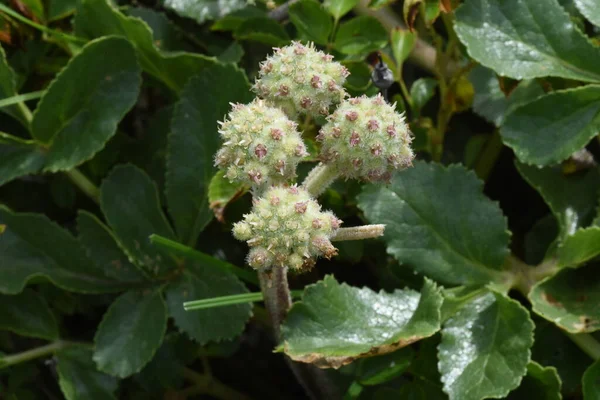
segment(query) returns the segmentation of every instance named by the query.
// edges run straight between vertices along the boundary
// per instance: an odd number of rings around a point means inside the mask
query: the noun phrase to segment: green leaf
[[[500,271],[508,252],[509,234],[506,220],[497,204],[491,201],[482,194],[482,182],[476,178],[475,174],[458,165],[444,166],[417,161],[414,167],[396,174],[390,185],[386,187],[371,185],[365,187],[358,198],[358,204],[370,222],[387,224],[384,239],[388,246],[388,253],[394,256],[399,262],[442,282],[455,284],[482,283],[503,279]]]
[[[396,378],[402,375],[410,365],[414,357],[414,350],[410,347],[406,347],[399,350],[379,356],[361,359],[357,367],[357,381],[364,386],[371,386],[383,384]]]
[[[465,45],[470,56],[485,66],[493,69],[500,75],[518,79],[524,79],[548,76],[554,76],[590,82],[600,82],[600,71],[597,67],[600,63],[600,49],[594,46],[577,28],[568,15],[556,0],[468,0],[456,10],[455,32]]]
[[[567,266],[576,267],[586,262],[600,254],[600,227],[595,226],[584,229],[579,229],[572,235],[566,237],[558,250],[559,264],[560,267]]]
[[[576,270],[570,269],[564,269],[557,274],[535,285],[529,294],[529,298],[532,304],[533,311],[550,321],[554,323],[562,329],[572,333],[592,332],[600,329],[600,281],[598,277],[596,265],[590,265]]]
[[[120,38],[110,37],[96,40],[89,43],[73,58],[50,85],[41,100],[34,114],[31,126],[33,138],[50,147],[44,169],[51,172],[70,169],[93,157],[116,132],[117,125],[137,99],[141,82],[141,76],[134,49],[127,41]],[[86,84],[81,84],[80,79],[85,76]]]
[[[0,295],[0,305],[0,329],[11,331],[19,335],[25,336],[36,337],[49,340],[53,340],[57,339],[59,335],[57,322],[48,305],[43,297],[33,290],[29,289],[25,289],[22,293],[14,295]]]
[[[132,261],[152,276],[161,276],[178,267],[174,259],[162,256],[156,248],[149,241],[149,236],[154,233],[173,239],[174,235],[173,231],[161,209],[157,187],[143,171],[131,165],[120,165],[113,169],[111,173],[103,182],[101,186],[100,203],[108,224],[112,228],[121,247]]]
[[[254,6],[248,6],[244,8],[233,12],[222,18],[218,20],[211,26],[211,30],[222,31],[234,31],[246,20],[255,17],[268,17],[264,10],[262,10]]]
[[[191,80],[183,91],[174,111],[167,159],[166,195],[169,211],[180,239],[186,244],[193,245],[200,233],[212,218],[212,213],[208,206],[208,186],[216,170],[213,164],[213,155],[217,151],[220,141],[217,131],[217,121],[223,118],[230,110],[230,102],[247,103],[253,99],[248,81],[243,71],[232,65],[215,65]]]
[[[564,160],[576,151],[584,147],[600,131],[600,86],[590,85],[551,93],[517,108],[508,115],[500,131],[504,143],[515,151],[516,156],[524,163],[542,166],[556,163]]]
[[[473,107],[474,111],[497,126],[501,126],[505,119],[506,115],[519,106],[527,103],[544,94],[542,87],[535,80],[527,80],[520,82],[516,88],[507,96],[501,89],[498,79],[495,73],[491,70],[482,66],[477,66],[469,73],[469,79],[473,85],[475,91],[475,95],[473,101]]]
[[[583,173],[564,175],[560,167],[548,167],[540,169],[534,166],[529,166],[516,161],[515,166],[523,178],[538,191],[558,221],[561,240],[575,233],[579,227],[584,227],[590,224],[594,218],[598,192],[600,188],[600,173],[598,168],[592,168]]]
[[[156,11],[150,8],[142,7],[132,7],[126,10],[126,16],[138,18],[144,21],[148,26],[152,32],[154,43],[157,49],[166,50],[179,50],[185,48],[184,38],[181,31],[164,13]]]
[[[48,10],[48,21],[51,22],[59,20],[64,18],[74,13],[77,5],[77,0],[50,0]]]
[[[405,29],[400,28],[396,28],[391,30],[390,42],[393,55],[395,60],[398,65],[402,64],[407,59],[409,55],[412,51],[416,43],[417,35]]]
[[[282,341],[283,351],[294,360],[314,364],[320,367],[329,367],[338,368],[359,358],[388,353],[435,334],[440,329],[440,308],[443,300],[440,290],[432,281],[426,280],[420,293],[409,289],[397,290],[392,293],[377,293],[367,288],[360,289],[339,283],[330,275],[323,280],[306,288],[301,302],[295,303],[290,310],[282,328]]]
[[[139,371],[150,361],[161,344],[167,327],[167,311],[165,303],[159,290],[144,292],[130,291],[123,294],[114,301],[105,314],[94,337],[95,347],[93,358],[100,370],[114,376],[124,378]]]
[[[323,8],[321,4],[314,0],[301,0],[289,6],[289,18],[299,32],[309,40],[322,45],[328,44],[330,34],[333,28],[333,23],[331,18]]]
[[[584,372],[582,383],[583,383],[583,392],[584,400],[597,400],[600,396],[600,360],[598,360]]]
[[[224,223],[223,216],[224,210],[228,203],[245,194],[249,189],[249,188],[239,183],[231,183],[228,178],[225,177],[225,171],[220,170],[211,179],[208,189],[208,196],[209,206],[218,220]]]
[[[436,20],[440,13],[440,0],[405,0],[403,4],[403,15],[406,25],[412,30],[414,29],[416,17],[422,10],[424,13],[423,18],[428,27]]]
[[[207,67],[215,63],[215,59],[198,54],[180,52],[166,53],[161,52],[155,45],[151,29],[143,20],[133,17],[126,17],[117,10],[106,0],[80,0],[75,19],[75,25],[76,31],[79,35],[94,38],[109,35],[115,35],[124,37],[136,48],[141,67],[148,73],[164,83],[168,87],[176,92],[180,91],[191,76],[195,75]]]
[[[59,352],[56,357],[57,363],[57,369],[60,387],[66,399],[67,400],[109,400],[116,399],[114,393],[118,386],[118,382],[116,378],[112,377],[98,371],[92,359],[92,350],[82,346],[77,346],[68,348]]]
[[[437,80],[432,78],[420,78],[413,83],[410,90],[410,94],[413,100],[413,109],[417,116],[420,115],[420,112],[427,102],[432,99],[435,94],[435,91],[438,85]]]
[[[17,95],[16,81],[16,77],[15,73],[8,63],[4,49],[0,47],[0,100],[15,96]],[[29,124],[23,112],[18,105],[11,105],[13,106],[1,107],[0,111],[10,115],[21,122],[24,126],[28,126]]]
[[[176,326],[202,345],[212,341],[221,341],[234,338],[242,332],[251,314],[252,305],[248,303],[188,312],[184,310],[183,303],[187,301],[244,293],[248,292],[244,285],[231,273],[203,263],[194,262],[186,264],[186,270],[177,280],[169,284],[166,290],[166,299],[170,315],[174,318]]]
[[[265,17],[256,17],[254,18],[250,18],[242,22],[239,27],[235,30],[234,37],[239,40],[244,40],[260,42],[272,46],[282,46],[287,44],[290,40],[289,36],[280,24],[272,19]]]
[[[113,232],[96,217],[93,214],[79,209],[77,219],[77,225],[79,233],[79,240],[86,249],[87,255],[99,265],[108,276],[122,282],[128,282],[139,283],[145,281],[145,277],[139,269],[129,261],[125,254],[119,246]]]
[[[71,234],[41,214],[14,213],[0,205],[0,225],[6,225],[5,231],[0,236],[0,293],[9,294],[15,294],[20,293],[29,281],[36,277],[45,277],[57,286],[65,290],[84,293],[94,293],[115,292],[123,289],[124,285],[111,279],[86,256],[84,248]]]
[[[360,0],[325,0],[323,4],[324,8],[334,17],[334,19],[339,21],[341,17],[347,13],[358,4]]]
[[[244,0],[233,0],[225,2],[214,0],[164,0],[164,6],[174,11],[181,16],[193,19],[198,23],[201,24],[207,20],[217,19],[237,10],[244,8],[248,3]]]
[[[370,16],[358,16],[341,24],[336,35],[335,42],[335,49],[347,55],[365,55],[371,52],[376,51],[384,47],[388,42],[388,34],[386,30],[378,20]]]
[[[195,359],[197,356],[197,344],[186,338],[180,334],[174,332],[166,335],[161,346],[158,350],[153,358],[134,379],[141,384],[142,387],[149,392],[154,392],[161,393],[166,388],[173,389],[177,389],[184,385],[184,369],[187,359]]]
[[[533,398],[541,400],[562,400],[560,392],[561,388],[561,380],[555,367],[544,367],[532,360],[527,366],[527,374],[523,379],[519,387],[508,395],[507,400],[528,400]]]
[[[33,140],[25,140],[5,134],[0,131],[0,186],[16,178],[21,176],[38,172],[42,168],[45,163],[46,156],[41,148]]]
[[[350,74],[346,80],[344,86],[351,90],[358,91],[362,93],[370,86],[372,82],[371,77],[371,70],[367,63],[363,62],[353,62],[343,61],[342,64],[349,70]]]
[[[575,5],[580,12],[591,22],[596,25],[600,27],[600,3],[596,0],[573,0]]]
[[[518,386],[526,372],[530,357],[530,349],[533,344],[533,324],[526,309],[517,302],[495,292],[489,292],[462,307],[456,314],[446,321],[442,330],[442,340],[438,348],[439,368],[442,375],[444,390],[452,400],[479,400],[490,397],[499,398],[506,396],[512,390]]]

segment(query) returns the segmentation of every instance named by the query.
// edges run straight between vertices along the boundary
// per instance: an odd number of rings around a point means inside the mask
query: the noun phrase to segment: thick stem
[[[385,224],[374,224],[372,225],[367,225],[354,227],[342,228],[338,228],[330,239],[332,241],[340,241],[361,240],[380,237],[383,236],[385,229]]]
[[[58,341],[51,343],[47,345],[35,348],[19,353],[7,356],[0,359],[0,369],[39,358],[49,356],[61,350],[76,344],[72,342],[58,340]]]
[[[92,183],[87,177],[76,168],[74,168],[65,172],[71,181],[83,192],[95,202],[99,203],[100,192],[97,186]]]
[[[310,195],[316,198],[327,189],[327,188],[339,175],[334,168],[326,164],[320,163],[309,172],[302,185],[304,189],[308,191]]]

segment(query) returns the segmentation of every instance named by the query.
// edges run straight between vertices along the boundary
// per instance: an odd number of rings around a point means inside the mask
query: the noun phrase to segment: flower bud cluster
[[[295,117],[299,114],[328,116],[330,106],[339,104],[346,95],[343,85],[349,72],[345,67],[338,63],[333,61],[333,56],[324,53],[315,49],[313,44],[305,45],[294,41],[290,46],[276,49],[275,53],[264,61],[261,65],[259,76],[253,88],[258,95],[284,110],[291,117]]]
[[[247,260],[248,264],[256,269],[267,269],[280,266],[288,266],[293,270],[303,270],[311,268],[314,264],[316,258],[321,257],[329,258],[337,254],[337,250],[331,243],[329,238],[339,227],[342,221],[338,219],[330,212],[322,212],[319,204],[303,189],[294,186],[290,187],[274,187],[266,191],[263,196],[255,200],[252,212],[244,216],[244,220],[234,224],[233,235],[239,240],[246,241],[251,248]]]
[[[216,155],[215,164],[222,169],[226,170],[226,175],[229,180],[246,183],[252,186],[266,186],[285,182],[295,177],[296,173],[296,168],[301,159],[308,154],[295,122],[290,121],[280,109],[268,106],[263,100],[257,99],[247,105],[233,104],[232,109],[225,121],[221,122],[219,132],[224,141],[223,145]]]
[[[323,162],[334,167],[341,177],[369,181],[388,181],[393,171],[397,169],[402,169],[411,165],[414,155],[410,145],[412,139],[407,125],[403,116],[395,111],[395,106],[387,103],[381,95],[369,98],[364,96],[347,99],[327,118],[328,122],[321,129],[316,139],[322,143],[320,157]]]

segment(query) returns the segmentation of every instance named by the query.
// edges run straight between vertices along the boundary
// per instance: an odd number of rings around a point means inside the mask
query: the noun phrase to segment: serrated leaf
[[[174,11],[181,16],[194,19],[197,23],[201,24],[207,20],[217,19],[237,10],[244,8],[248,3],[244,0],[233,0],[225,2],[216,0],[164,0],[164,6]]]
[[[586,262],[600,254],[600,227],[595,226],[584,229],[579,229],[572,235],[566,237],[558,250],[559,266],[567,266],[576,267]]]
[[[216,170],[213,164],[213,157],[220,143],[217,124],[230,110],[230,102],[247,103],[253,99],[248,81],[243,71],[231,65],[215,65],[191,80],[183,91],[174,111],[169,140],[166,186],[166,196],[169,210],[179,237],[185,244],[194,244],[199,234],[213,217],[208,205],[208,188],[210,181]]]
[[[591,22],[596,25],[600,27],[600,3],[596,0],[573,0],[574,3],[578,10]]]
[[[554,164],[564,160],[572,154],[585,146],[600,131],[600,86],[594,85],[588,85],[572,89],[552,92],[517,108],[508,115],[500,131],[504,143],[515,151],[516,156],[523,162],[540,166]]]
[[[320,3],[314,0],[301,0],[292,4],[289,8],[289,18],[299,32],[307,39],[321,45],[326,45],[329,40],[329,36],[333,28],[333,22],[331,17],[324,9]]]
[[[116,399],[114,393],[118,385],[117,379],[98,371],[92,359],[92,349],[81,346],[76,346],[65,349],[59,352],[56,356],[58,377],[61,390],[67,400],[109,400]]]
[[[137,99],[141,82],[141,72],[136,59],[134,48],[123,38],[109,37],[90,41],[67,65],[50,85],[41,99],[33,115],[31,126],[33,138],[49,147],[44,170],[52,172],[70,169],[89,159],[104,147],[106,143],[116,132],[116,126],[133,105]],[[85,76],[86,84],[81,84],[79,78]]]
[[[334,46],[337,51],[349,55],[365,55],[371,52],[379,50],[385,46],[388,42],[388,34],[386,30],[378,20],[373,17],[364,15],[353,18],[341,24],[336,34]]]
[[[7,330],[23,336],[28,336],[51,340],[57,339],[59,334],[56,320],[44,298],[32,289],[25,289],[22,293],[14,295],[0,295],[0,323],[0,329]]]
[[[523,164],[516,160],[515,165],[518,171],[525,180],[538,191],[556,218],[558,222],[560,232],[559,237],[563,239],[572,234],[580,227],[584,227],[590,224],[594,218],[598,192],[600,188],[600,173],[597,168],[592,168],[584,172],[577,174],[564,175],[559,167],[552,167],[540,168]]]
[[[325,9],[337,20],[339,21],[341,17],[347,13],[358,4],[360,0],[325,0],[323,4]]]
[[[216,308],[205,309],[196,311],[184,311],[183,302],[243,293],[248,292],[245,286],[231,273],[206,264],[191,262],[186,265],[186,269],[182,275],[168,286],[166,290],[166,299],[170,315],[179,329],[201,344],[205,344],[212,341],[220,341],[234,338],[242,332],[251,314],[252,305],[248,303]]]
[[[444,390],[452,400],[479,400],[490,397],[499,398],[506,396],[512,390],[518,386],[526,372],[530,357],[530,349],[533,344],[533,324],[526,309],[517,302],[495,292],[488,292],[465,305],[445,323],[442,332],[442,340],[438,348],[439,368],[442,375]]]
[[[32,140],[25,140],[5,134],[0,131],[0,186],[16,178],[21,176],[38,172],[45,164],[46,156],[41,148]]]
[[[529,298],[532,304],[533,311],[550,321],[554,323],[562,329],[572,333],[592,332],[600,329],[600,283],[597,272],[597,266],[589,265],[576,270],[570,269],[564,269],[557,274],[535,285],[529,294]]]
[[[237,182],[231,183],[228,178],[225,177],[225,171],[218,171],[211,179],[208,189],[208,194],[209,206],[215,216],[220,222],[224,222],[223,217],[224,210],[228,203],[245,194],[249,189],[249,188]]]
[[[477,66],[469,73],[469,79],[473,85],[475,92],[473,103],[473,110],[480,115],[497,126],[501,126],[509,113],[519,106],[530,102],[536,98],[545,94],[542,88],[535,80],[529,80],[521,81],[516,88],[508,96],[502,91],[496,74],[491,70],[482,66]]]
[[[150,361],[161,344],[167,327],[167,309],[159,289],[148,292],[130,291],[123,294],[114,301],[105,314],[94,337],[95,347],[93,358],[100,370],[114,376],[124,378],[139,371]]]
[[[4,49],[0,48],[0,99],[5,99],[17,95],[16,81],[16,77],[15,73],[8,63]],[[25,126],[28,126],[29,124],[24,115],[22,110],[19,109],[18,104],[5,107],[1,107],[0,111],[12,116],[19,121]]]
[[[152,234],[157,234],[173,239],[174,235],[173,231],[161,209],[157,187],[143,171],[129,164],[117,166],[103,182],[101,186],[100,203],[108,224],[112,229],[121,247],[132,261],[152,276],[162,276],[178,267],[176,262],[171,258],[162,256],[150,242],[148,237]]]
[[[371,185],[366,187],[358,197],[358,204],[370,222],[386,224],[384,239],[388,246],[388,253],[394,256],[398,261],[440,281],[453,284],[484,283],[503,279],[500,271],[508,253],[509,234],[506,220],[498,206],[482,194],[482,184],[473,173],[458,165],[447,167],[417,161],[413,167],[396,174],[388,187]]]
[[[301,301],[292,306],[282,326],[282,350],[293,360],[314,364],[320,367],[329,367],[338,368],[359,358],[388,353],[435,334],[440,329],[440,308],[443,300],[440,290],[432,281],[426,280],[420,293],[409,289],[397,290],[392,293],[381,292],[377,293],[367,288],[360,289],[339,283],[330,275],[323,280],[306,288]]]
[[[274,20],[266,17],[255,17],[247,19],[241,23],[234,33],[234,37],[239,40],[244,40],[260,42],[272,46],[282,46],[287,44],[290,40],[288,34],[280,24]]]
[[[176,92],[180,92],[190,77],[197,74],[205,68],[216,63],[215,59],[200,54],[179,52],[163,53],[157,48],[154,42],[152,32],[146,23],[138,18],[125,16],[116,9],[106,0],[82,0],[78,5],[75,21],[75,30],[79,35],[94,38],[109,35],[115,35],[127,38],[130,43],[134,45],[137,51],[141,67],[148,73],[164,83],[168,87]]]
[[[455,30],[458,37],[465,45],[470,56],[484,65],[495,70],[500,75],[520,79],[553,76],[590,82],[600,82],[600,72],[597,67],[600,63],[600,49],[594,46],[577,28],[568,15],[556,0],[468,0],[456,10]]]
[[[123,289],[124,285],[110,278],[88,258],[82,245],[68,232],[41,214],[15,213],[0,205],[0,225],[5,225],[6,229],[0,236],[0,293],[9,294],[15,294],[20,293],[29,281],[35,277],[45,277],[57,286],[65,290],[83,293],[94,293],[115,292]]]
[[[562,400],[561,391],[561,380],[555,367],[544,367],[532,360],[527,366],[527,374],[517,389],[508,394],[507,400],[528,400],[534,398],[537,400]]]
[[[595,362],[585,371],[582,382],[583,386],[583,392],[584,400],[596,400],[600,398],[600,360]]]

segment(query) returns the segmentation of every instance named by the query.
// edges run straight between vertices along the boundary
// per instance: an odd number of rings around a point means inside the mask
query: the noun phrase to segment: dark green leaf
[[[30,279],[41,276],[47,278],[57,286],[67,290],[85,293],[98,293],[119,291],[123,289],[123,285],[106,276],[86,255],[83,246],[68,232],[41,214],[14,213],[4,207],[0,206],[0,225],[6,225],[5,231],[0,236],[0,293],[13,294],[20,293]]]
[[[54,340],[58,338],[58,326],[56,320],[44,298],[32,289],[25,289],[22,293],[14,295],[0,295],[0,323],[0,329],[8,330],[23,336],[37,337],[49,340]]]
[[[231,183],[228,178],[225,177],[225,171],[218,171],[211,180],[208,189],[208,196],[209,206],[217,219],[223,222],[223,214],[226,206],[230,202],[246,193],[250,189],[239,183]]]
[[[435,91],[438,84],[437,80],[430,78],[420,78],[413,83],[410,90],[410,94],[412,98],[413,102],[413,109],[417,116],[419,115],[421,110],[430,99],[435,95]]]
[[[347,13],[354,7],[358,4],[360,0],[325,0],[323,4],[326,10],[337,20],[338,20]]]
[[[590,42],[576,27],[557,0],[469,0],[456,10],[455,31],[471,56],[482,64],[493,69],[500,75],[518,79],[523,79],[548,76],[554,76],[591,82],[600,82],[600,72],[597,67],[600,63],[600,49],[594,46]]]
[[[167,327],[167,309],[159,290],[149,291],[149,293],[133,291],[126,292],[115,300],[105,314],[94,337],[95,349],[93,358],[100,370],[115,376],[123,378],[139,371],[150,361],[161,344]]]
[[[126,11],[128,16],[138,18],[144,21],[148,26],[152,32],[154,44],[158,49],[170,51],[181,50],[185,47],[182,33],[177,27],[164,13],[156,11],[150,8],[142,7],[132,7]]]
[[[165,388],[176,389],[182,386],[184,381],[183,371],[186,359],[197,357],[197,344],[178,333],[172,333],[166,335],[161,346],[149,364],[147,364],[135,378],[148,392],[161,392]]]
[[[490,397],[499,398],[506,396],[512,390],[518,386],[526,372],[527,366],[530,360],[530,349],[533,344],[533,324],[526,309],[517,302],[497,293],[491,292],[477,298],[461,308],[456,314],[446,321],[442,330],[442,340],[438,348],[439,366],[445,391],[452,400],[479,400]]]
[[[600,27],[600,3],[596,0],[574,0],[574,3],[579,11],[591,22],[596,25]]]
[[[440,11],[440,0],[405,0],[403,4],[403,14],[405,23],[413,31],[417,17],[423,10],[424,14],[422,17],[427,25],[429,26],[438,18]]]
[[[595,363],[586,370],[583,376],[583,390],[584,400],[596,400],[600,398],[600,361],[596,361]]]
[[[414,352],[411,347],[406,347],[399,350],[386,354],[374,357],[361,359],[357,367],[357,380],[361,385],[368,386],[379,385],[392,380],[402,375],[410,365],[414,357]]]
[[[344,86],[349,89],[357,91],[365,91],[370,85],[372,81],[371,78],[371,70],[366,62],[342,62],[343,65],[349,70],[350,74],[346,80]]]
[[[392,50],[396,63],[401,64],[407,59],[409,55],[412,51],[416,43],[417,35],[405,29],[400,28],[396,28],[391,31],[390,41]]]
[[[16,76],[14,71],[8,64],[4,50],[0,47],[0,99],[5,99],[17,95],[16,80]],[[5,107],[1,107],[0,111],[12,116],[26,126],[30,123],[27,120],[23,110],[17,105],[12,105]]]
[[[513,149],[519,160],[527,164],[544,165],[554,164],[568,158],[571,154],[585,146],[600,131],[600,86],[590,85],[572,89],[550,93],[515,109],[508,115],[500,131],[504,143]]]
[[[248,6],[244,8],[233,12],[222,18],[218,20],[211,26],[211,30],[224,31],[234,31],[246,20],[255,17],[267,17],[266,13],[262,10],[256,7],[252,6]]]
[[[149,274],[155,276],[161,276],[176,268],[177,264],[173,259],[162,256],[149,241],[149,236],[155,233],[168,238],[174,238],[174,233],[161,209],[158,193],[156,186],[143,171],[131,165],[121,165],[113,169],[108,177],[102,182],[100,199],[102,210],[120,245],[129,258]]]
[[[352,55],[366,55],[371,52],[376,51],[384,47],[388,42],[388,33],[378,20],[373,17],[367,16],[358,16],[341,24],[336,35],[335,42],[335,49],[345,54]]]
[[[568,266],[575,267],[599,255],[600,253],[600,227],[595,226],[584,229],[577,230],[574,234],[566,237],[558,250],[559,262],[559,266]]]
[[[48,15],[48,21],[50,22],[62,19],[72,14],[75,10],[77,4],[77,0],[49,0]]]
[[[205,344],[212,341],[220,341],[234,338],[242,332],[251,314],[252,305],[248,303],[216,308],[205,309],[196,311],[184,311],[183,302],[243,293],[247,293],[245,286],[232,273],[216,268],[214,266],[193,262],[186,264],[186,271],[175,281],[166,288],[167,303],[170,315],[175,319],[175,323],[179,329],[201,344]]]
[[[208,206],[208,186],[216,170],[213,164],[213,156],[219,145],[219,137],[217,133],[217,121],[223,118],[230,109],[229,102],[238,102],[245,103],[251,101],[253,97],[249,90],[249,83],[244,73],[234,66],[215,65],[190,81],[182,93],[181,98],[174,111],[171,133],[169,140],[166,192],[169,211],[179,236],[185,244],[194,244],[199,234],[212,218],[212,213]]]
[[[333,28],[333,24],[331,16],[326,13],[321,4],[314,0],[300,0],[289,7],[289,15],[290,19],[300,33],[309,40],[322,45],[326,45],[329,40],[329,36]]]
[[[600,281],[598,277],[596,265],[590,265],[576,270],[566,269],[534,286],[529,295],[533,310],[538,314],[554,323],[562,329],[572,333],[592,332],[600,329]]]
[[[118,382],[116,378],[109,376],[96,370],[96,367],[92,359],[92,350],[82,346],[77,346],[63,350],[56,355],[59,384],[66,400],[109,400],[116,399],[114,393],[118,386]]]
[[[233,0],[225,2],[216,0],[165,0],[163,5],[182,16],[194,19],[197,23],[201,24],[207,20],[217,19],[237,10],[241,9],[247,5],[246,0]]]
[[[235,30],[234,37],[240,40],[254,41],[266,44],[272,46],[282,46],[288,43],[290,39],[287,33],[279,23],[271,19],[264,17],[256,17],[254,18],[250,18],[241,23],[239,27]]]
[[[81,0],[78,6],[75,21],[76,32],[81,35],[93,38],[108,35],[116,35],[125,37],[135,46],[142,68],[148,73],[161,81],[168,87],[176,92],[180,91],[190,77],[198,73],[207,67],[214,64],[215,60],[200,54],[179,52],[164,54],[155,45],[151,30],[145,22],[138,18],[125,16],[109,4],[108,0]]]
[[[528,400],[533,398],[541,400],[562,400],[560,392],[561,388],[561,381],[558,375],[556,368],[552,367],[544,367],[532,360],[527,366],[527,374],[518,388],[510,393],[507,398],[509,400]]]
[[[340,284],[330,275],[323,280],[306,288],[301,301],[293,305],[282,327],[282,341],[283,351],[294,360],[311,363],[321,367],[329,367],[338,368],[359,358],[388,353],[432,335],[440,329],[440,308],[443,300],[439,289],[432,281],[426,280],[421,293],[411,290],[397,290],[392,293],[377,293],[367,288],[360,289]]]
[[[33,140],[25,140],[5,134],[0,131],[0,186],[18,177],[29,174],[38,172],[42,168],[45,163],[46,156],[41,148]]]
[[[371,185],[366,187],[358,198],[359,205],[370,222],[387,224],[384,239],[388,245],[388,252],[401,262],[442,282],[458,284],[469,283],[484,283],[495,280],[502,280],[500,270],[508,253],[509,234],[506,221],[499,207],[482,194],[482,184],[473,173],[458,165],[454,165],[446,168],[438,164],[416,162],[413,168],[397,173],[388,187]]]

